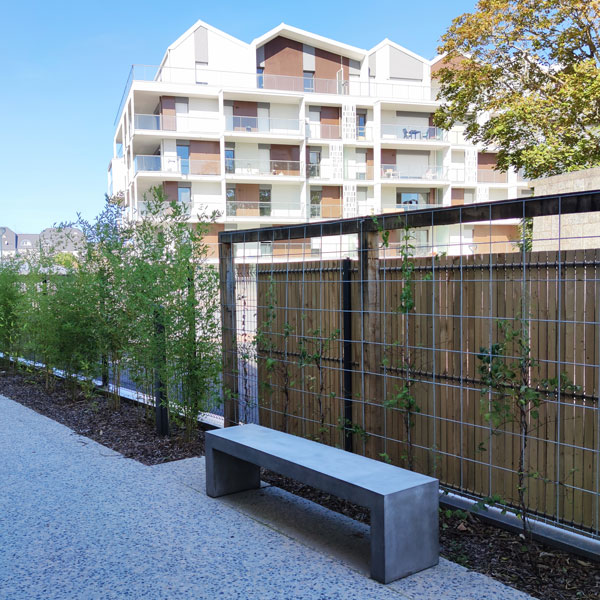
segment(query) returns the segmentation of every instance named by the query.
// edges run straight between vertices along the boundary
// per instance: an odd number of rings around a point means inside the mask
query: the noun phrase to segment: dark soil
[[[440,543],[442,556],[471,569],[487,575],[543,600],[600,600],[600,564],[533,541],[526,541],[519,535],[502,530],[483,522],[474,515],[465,516],[456,511],[442,510],[440,516]],[[45,392],[43,378],[37,373],[14,372],[0,367],[0,393],[67,426],[77,433],[88,437],[129,457],[148,465],[204,455],[204,430],[199,427],[193,442],[184,442],[182,430],[172,426],[171,436],[164,438],[155,433],[152,409],[123,399],[119,412],[110,410],[107,397],[100,393],[94,394],[92,398],[85,398],[79,394],[75,398],[65,381],[57,380],[52,392]],[[369,523],[369,511],[300,483],[264,470],[261,477],[267,482],[365,523]]]
[[[77,433],[92,439],[126,456],[148,465],[204,455],[204,432],[199,428],[192,441],[185,442],[182,429],[172,425],[170,437],[162,437],[156,434],[154,419],[154,412],[152,408],[125,399],[121,400],[120,411],[110,410],[108,397],[101,393],[94,394],[92,398],[85,398],[79,393],[74,397],[69,385],[59,378],[53,381],[54,389],[48,393],[45,389],[44,377],[38,373],[25,373],[8,371],[0,366],[0,393],[68,427]]]

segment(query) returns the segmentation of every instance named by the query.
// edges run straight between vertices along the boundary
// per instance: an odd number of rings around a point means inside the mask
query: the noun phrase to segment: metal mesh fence
[[[600,193],[580,193],[304,224],[219,234],[223,318],[225,423],[255,422],[439,477],[442,486],[472,498],[503,503],[518,510],[522,501],[537,518],[599,538],[600,516],[600,412],[597,407],[600,370],[600,228]]]

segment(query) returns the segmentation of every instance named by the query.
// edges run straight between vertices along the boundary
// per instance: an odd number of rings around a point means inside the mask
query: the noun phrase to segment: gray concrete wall
[[[553,251],[558,250],[559,227],[560,229],[560,250],[600,248],[600,212],[573,215],[555,216],[535,218],[533,230],[533,251]],[[531,181],[536,196],[594,190],[600,189],[600,167],[596,167]]]

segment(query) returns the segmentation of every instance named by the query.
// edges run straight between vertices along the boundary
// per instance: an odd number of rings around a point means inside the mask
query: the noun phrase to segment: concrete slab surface
[[[125,457],[0,395],[0,599],[187,599],[199,598],[254,599],[288,598],[332,599],[399,599],[524,600],[529,596],[442,559],[439,566],[386,586],[367,578],[368,527],[271,486],[219,499],[208,498],[204,492],[204,460],[197,458],[149,467]]]

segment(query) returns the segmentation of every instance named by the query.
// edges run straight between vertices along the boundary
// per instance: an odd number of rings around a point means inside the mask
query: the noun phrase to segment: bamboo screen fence
[[[287,257],[257,255],[253,264],[246,251],[234,260],[235,244],[221,244],[221,261],[224,331],[224,384],[229,393],[224,415],[229,424],[249,420],[432,475],[446,488],[474,498],[497,497],[513,506],[517,505],[518,459],[524,441],[518,421],[508,416],[495,425],[484,415],[496,392],[482,393],[481,368],[494,345],[506,338],[501,323],[508,323],[528,340],[530,364],[526,370],[527,385],[539,390],[551,378],[574,385],[563,391],[545,393],[539,409],[528,413],[525,465],[528,509],[542,519],[598,537],[600,506],[600,412],[598,406],[600,367],[600,249],[561,250],[559,239],[556,251],[528,251],[516,241],[513,252],[408,257],[383,246],[385,227],[364,225],[357,233],[356,250],[341,252],[334,258],[289,252],[289,240]],[[524,356],[510,343],[501,358],[512,365]],[[312,232],[305,229],[293,235],[307,240]],[[396,226],[411,225],[405,217],[395,221]],[[413,399],[407,410],[406,388]]]

